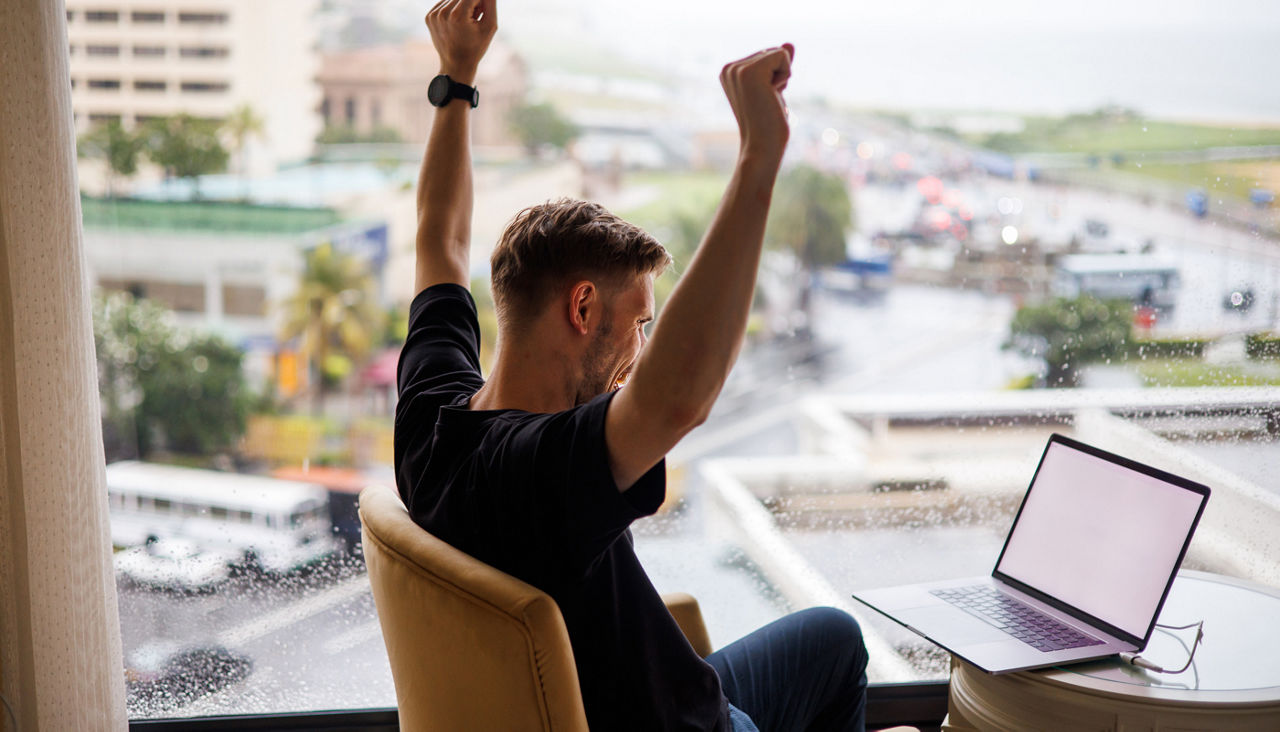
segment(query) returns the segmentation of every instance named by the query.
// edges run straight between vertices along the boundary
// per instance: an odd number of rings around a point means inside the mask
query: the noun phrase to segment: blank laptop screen
[[[996,570],[1140,638],[1145,636],[1197,517],[1203,500],[1199,493],[1054,441],[1050,443]]]

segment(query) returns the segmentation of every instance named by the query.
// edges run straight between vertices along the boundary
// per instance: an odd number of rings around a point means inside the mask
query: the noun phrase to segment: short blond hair
[[[643,274],[660,274],[672,261],[670,254],[656,239],[642,229],[618,217],[596,203],[564,198],[525,208],[508,223],[491,256],[491,287],[499,322],[506,325],[524,322],[540,313],[556,289],[578,279],[600,280],[607,284]]]

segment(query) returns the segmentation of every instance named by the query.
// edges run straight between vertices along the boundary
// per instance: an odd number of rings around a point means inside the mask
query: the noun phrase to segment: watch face
[[[443,75],[438,75],[432,79],[427,90],[428,100],[433,106],[443,106],[449,99],[448,95],[450,82],[447,76]]]

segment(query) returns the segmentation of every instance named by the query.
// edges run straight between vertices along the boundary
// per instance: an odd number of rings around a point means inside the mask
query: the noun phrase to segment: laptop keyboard
[[[932,594],[999,628],[1007,633],[1041,651],[1045,652],[1103,644],[1100,640],[1090,637],[987,585],[973,586],[932,590]]]

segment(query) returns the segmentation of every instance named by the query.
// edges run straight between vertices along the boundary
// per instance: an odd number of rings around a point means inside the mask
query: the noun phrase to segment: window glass
[[[183,24],[204,25],[220,25],[228,23],[229,14],[225,13],[212,12],[179,12],[179,22]]]
[[[195,46],[182,46],[179,50],[181,58],[226,58],[229,54],[229,49],[225,47]]]
[[[717,75],[724,62],[786,40],[798,48],[787,96],[791,142],[777,186],[744,348],[709,419],[670,453],[667,504],[634,526],[637,550],[658,589],[695,594],[718,647],[794,609],[831,603],[855,612],[878,651],[870,669],[873,683],[946,678],[946,654],[852,601],[855,589],[989,573],[1048,436],[1056,431],[1207,484],[1215,491],[1184,565],[1280,587],[1280,500],[1271,478],[1280,468],[1280,205],[1280,96],[1264,93],[1280,60],[1280,12],[1266,3],[1181,2],[1154,13],[1148,2],[1087,0],[1069,8],[1001,0],[949,4],[816,2],[799,14],[744,2],[504,1],[501,28],[476,81],[481,100],[472,117],[476,185],[472,269],[486,370],[497,334],[486,260],[505,223],[521,207],[563,196],[591,198],[657,236],[676,263],[655,285],[659,314],[709,224],[740,145]],[[424,90],[437,65],[416,2],[318,3],[140,5],[67,11],[85,251],[94,290],[94,326],[130,711],[138,719],[393,706],[396,699],[359,548],[356,496],[369,483],[392,484],[396,364],[412,297],[418,166],[434,114]],[[171,47],[183,63],[161,64]]]
[[[226,92],[229,88],[229,84],[225,82],[193,81],[182,81],[180,87],[183,92],[198,93],[213,93]]]

